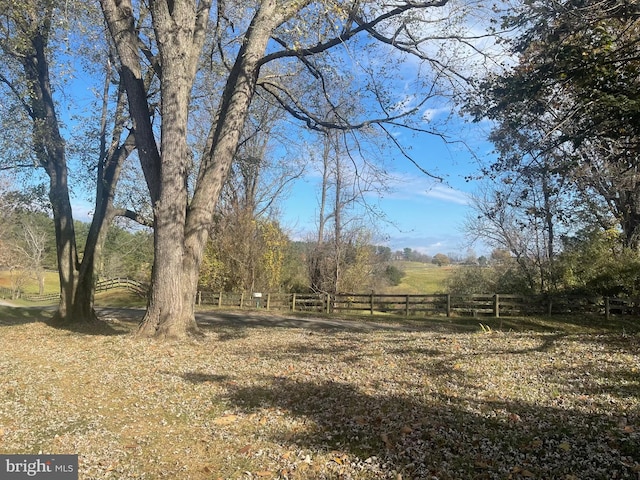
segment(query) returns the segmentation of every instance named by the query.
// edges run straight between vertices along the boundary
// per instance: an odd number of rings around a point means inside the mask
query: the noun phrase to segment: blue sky
[[[464,177],[478,173],[478,159],[491,153],[491,145],[485,140],[486,136],[482,125],[465,124],[459,117],[454,117],[448,127],[450,143],[446,143],[440,138],[426,135],[407,141],[405,145],[411,147],[412,156],[424,169],[443,178],[444,182],[439,182],[427,176],[399,154],[393,158],[385,159],[392,179],[389,191],[380,196],[370,194],[368,201],[378,205],[389,221],[377,221],[375,227],[380,234],[375,243],[386,245],[397,251],[407,247],[432,256],[437,253],[452,254],[465,257],[470,244],[463,231],[463,224],[466,217],[474,214],[470,204],[470,197],[478,187],[476,182],[468,182]],[[281,204],[282,223],[294,239],[304,239],[306,234],[315,231],[320,181],[318,175],[309,174],[296,183],[288,196]],[[475,244],[474,249],[478,255],[486,253],[486,246]],[[467,142],[465,147],[460,141]]]
[[[467,182],[465,177],[478,172],[477,158],[488,155],[491,149],[481,125],[466,124],[458,117],[454,117],[448,127],[450,143],[446,143],[439,137],[425,135],[415,138],[405,139],[404,146],[411,148],[412,157],[427,171],[443,178],[444,182],[439,182],[427,176],[398,153],[385,161],[391,179],[388,191],[381,195],[369,194],[367,201],[377,206],[388,219],[376,221],[372,229],[377,232],[376,244],[386,245],[397,251],[407,247],[432,256],[438,253],[465,257],[470,244],[463,231],[463,224],[466,217],[474,213],[470,205],[470,197],[478,187],[477,182]],[[306,175],[294,183],[288,194],[280,203],[281,224],[294,240],[305,239],[317,229],[317,218],[320,177],[308,168]],[[79,197],[73,201],[74,214],[77,220],[89,221],[93,205]],[[474,249],[478,255],[486,253],[487,248],[477,244]],[[464,147],[459,141],[468,142]]]
[[[390,222],[375,222],[380,235],[376,243],[390,246],[394,250],[400,250],[407,247],[429,255],[440,253],[466,257],[470,244],[463,231],[464,219],[475,214],[469,200],[478,188],[478,181],[467,182],[465,177],[479,173],[479,163],[491,158],[493,147],[487,140],[488,123],[470,124],[451,111],[456,108],[442,96],[424,105],[422,110],[423,128],[432,128],[447,135],[448,143],[436,136],[424,134],[416,138],[405,131],[399,132],[396,138],[405,148],[409,148],[412,158],[425,170],[444,179],[443,183],[438,183],[420,171],[399,153],[384,159],[389,173],[394,179],[391,183],[392,189],[381,198],[370,198],[386,215]],[[443,54],[458,71],[474,79],[503,63],[509,64],[511,57],[494,38],[481,38],[487,31],[487,19],[496,13],[491,10],[492,3],[481,9],[481,1],[474,7],[477,11],[459,8],[467,3],[452,1],[446,8],[434,10],[434,14],[446,30],[449,21],[453,21],[452,28],[466,32],[470,39],[467,43],[449,42],[447,48],[440,51],[438,43],[434,41],[432,55],[437,58]],[[282,203],[283,225],[288,228],[294,238],[305,238],[305,234],[315,229],[320,179],[309,173],[303,181],[296,184],[287,200]],[[419,101],[420,92],[412,90],[412,77],[431,74],[419,60],[407,55],[397,73],[395,90],[399,99],[398,104],[410,109]],[[478,256],[491,250],[486,245],[477,244],[472,246]],[[493,55],[493,64],[466,44]],[[468,10],[470,16],[461,17]],[[440,93],[448,94],[447,87]],[[393,49],[389,55],[396,57]]]
[[[445,182],[439,183],[425,175],[398,152],[394,154],[392,149],[386,150],[390,157],[384,159],[387,170],[391,177],[390,190],[381,197],[370,195],[368,201],[378,206],[384,213],[389,221],[376,221],[375,229],[379,235],[374,242],[390,246],[394,251],[407,247],[431,255],[441,253],[465,256],[469,245],[463,231],[464,219],[473,213],[470,204],[470,196],[478,188],[475,183],[466,181],[465,177],[478,172],[477,156],[482,157],[492,150],[480,125],[467,125],[460,117],[450,114],[451,106],[437,103],[424,106],[422,116],[428,129],[431,124],[443,128],[451,143],[447,143],[437,136],[411,136],[410,132],[398,132],[397,140],[406,148],[410,148],[411,157],[423,168],[433,174],[443,178]],[[304,177],[293,185],[289,194],[280,204],[281,223],[293,239],[304,239],[316,229],[319,178],[309,169]],[[412,78],[421,69],[420,63],[408,56],[397,76],[398,97],[407,101],[407,109],[417,99],[410,82],[402,77]],[[74,213],[79,220],[88,220],[92,206],[82,198],[75,198],[74,203]],[[478,254],[486,253],[486,248],[479,246],[474,248]],[[91,96],[85,84],[83,92],[74,92]],[[469,23],[468,30],[473,31],[477,26]],[[467,147],[457,142],[466,142]]]

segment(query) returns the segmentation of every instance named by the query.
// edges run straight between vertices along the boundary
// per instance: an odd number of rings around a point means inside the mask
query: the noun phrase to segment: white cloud
[[[443,114],[448,115],[451,113],[451,107],[443,107],[439,108],[426,108],[422,115],[422,119],[426,122],[431,122],[439,116]]]
[[[95,206],[85,201],[76,201],[72,203],[72,208],[74,219],[83,222],[91,222],[93,215]]]
[[[433,198],[439,200],[450,203],[453,203],[461,205],[467,205],[469,202],[469,197],[467,193],[442,185],[435,185],[435,186],[425,191],[424,195],[429,198]]]
[[[401,200],[408,200],[412,198],[427,198],[460,205],[469,205],[469,195],[465,192],[455,189],[440,183],[436,183],[432,180],[422,177],[403,174],[392,174],[393,181],[390,182],[391,192],[386,198]]]

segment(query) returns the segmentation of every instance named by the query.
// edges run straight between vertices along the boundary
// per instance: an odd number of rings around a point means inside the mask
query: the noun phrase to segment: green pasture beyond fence
[[[613,314],[640,315],[640,298],[587,297],[583,296],[549,295],[477,294],[472,295],[456,294],[370,294],[282,293],[233,293],[198,291],[196,301],[197,306],[213,306],[221,308],[238,308],[327,313],[356,313],[373,315],[379,313],[409,316],[451,315],[476,316],[519,316],[549,314],[601,314],[608,318]],[[114,278],[98,281],[96,288],[97,292],[115,289],[126,289],[144,298],[148,291],[148,285],[126,278]],[[58,294],[41,295],[25,294],[0,287],[0,295],[4,298],[19,298],[29,301],[46,301],[58,299]]]

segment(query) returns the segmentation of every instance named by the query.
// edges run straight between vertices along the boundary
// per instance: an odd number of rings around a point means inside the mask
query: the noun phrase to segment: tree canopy
[[[475,233],[491,239],[495,247],[507,248],[528,272],[535,263],[539,280],[530,282],[532,286],[546,290],[559,280],[553,266],[554,258],[568,245],[562,240],[577,235],[580,229],[596,227],[603,231],[619,228],[624,247],[637,251],[640,246],[640,185],[638,148],[640,136],[640,8],[637,3],[623,0],[574,0],[560,1],[542,0],[522,3],[504,19],[504,27],[516,32],[509,44],[516,63],[502,73],[492,75],[480,82],[476,97],[470,98],[468,108],[476,120],[489,119],[494,123],[490,138],[496,147],[497,158],[482,169],[482,175],[495,181],[490,192],[479,197],[476,204],[479,215],[469,225]]]

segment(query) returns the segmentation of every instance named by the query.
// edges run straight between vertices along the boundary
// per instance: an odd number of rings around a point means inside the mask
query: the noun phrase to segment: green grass
[[[126,289],[116,289],[97,293],[95,297],[95,305],[101,307],[124,307],[122,308],[131,307],[145,307],[147,302],[146,299]]]
[[[426,294],[443,293],[446,289],[446,281],[454,267],[439,267],[433,264],[414,262],[400,261],[393,264],[406,273],[400,284],[393,287],[389,287],[385,293]]]
[[[59,279],[57,271],[47,271],[45,274],[44,294],[53,294],[59,292]],[[29,276],[26,280],[22,288],[25,294],[39,294],[39,290],[37,280]],[[0,272],[0,287],[8,288],[12,288],[12,275],[16,275],[7,270],[4,270]]]
[[[146,304],[146,300],[124,288],[96,293],[95,301],[97,306],[103,307],[107,306],[112,307],[144,307]],[[59,278],[57,272],[49,271],[45,273],[45,287],[44,294],[55,294],[59,293]],[[38,301],[19,299],[4,299],[10,301],[11,304],[20,307],[44,307],[58,304],[56,300],[48,300]],[[37,281],[33,278],[29,278],[22,288],[25,294],[35,295],[39,294]],[[0,272],[0,287],[11,288],[12,283],[11,272],[5,270]]]

